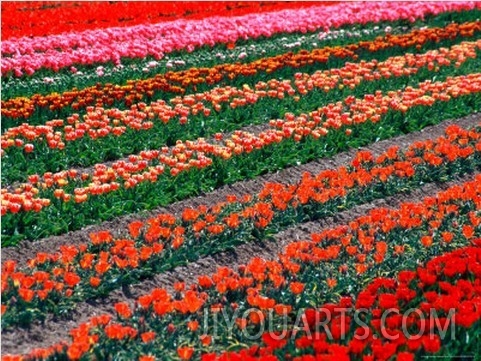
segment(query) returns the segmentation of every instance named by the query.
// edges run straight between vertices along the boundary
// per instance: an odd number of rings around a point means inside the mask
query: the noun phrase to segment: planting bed
[[[2,2],[2,133],[1,137],[2,217],[2,360],[332,360],[412,360],[430,357],[480,359],[481,349],[481,6],[476,2],[312,2],[306,3],[266,2],[155,3],[147,2]]]

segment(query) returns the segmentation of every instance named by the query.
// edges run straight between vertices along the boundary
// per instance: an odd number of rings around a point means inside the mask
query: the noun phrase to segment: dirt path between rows
[[[212,255],[164,273],[157,275],[153,278],[125,288],[113,291],[107,298],[79,303],[72,313],[69,320],[54,319],[50,314],[44,324],[34,324],[28,329],[14,329],[6,332],[2,330],[2,354],[13,353],[27,353],[36,348],[45,348],[62,340],[69,341],[69,330],[87,321],[93,316],[103,314],[115,315],[113,307],[116,302],[127,302],[132,305],[139,296],[148,292],[155,288],[165,288],[172,292],[174,282],[183,281],[188,285],[197,281],[198,276],[215,272],[217,267],[226,266],[236,269],[240,265],[247,263],[253,255],[267,259],[272,259],[291,242],[303,239],[309,239],[310,234],[347,223],[377,207],[396,208],[403,202],[415,202],[427,196],[433,196],[438,192],[453,185],[474,179],[473,175],[463,177],[451,182],[440,184],[430,183],[407,194],[401,194],[358,206],[330,217],[313,222],[304,223],[280,232],[274,237],[274,241],[263,243],[251,242],[240,246],[233,250]]]
[[[72,231],[60,236],[53,236],[33,242],[29,241],[22,241],[15,247],[3,248],[1,254],[2,262],[8,259],[16,260],[21,265],[33,257],[39,252],[51,252],[62,245],[69,245],[89,242],[89,233],[101,230],[109,230],[114,234],[119,235],[133,220],[150,218],[162,213],[172,213],[179,216],[185,207],[195,207],[202,204],[211,205],[225,200],[226,195],[233,194],[240,196],[259,192],[266,182],[294,183],[300,180],[304,172],[310,172],[314,174],[326,169],[336,168],[347,163],[358,150],[352,150],[338,154],[330,158],[325,158],[302,165],[290,167],[281,171],[260,176],[252,180],[247,180],[224,186],[209,193],[174,203],[166,207],[160,207],[153,210],[124,216],[96,225],[87,226],[77,231]],[[379,155],[389,147],[396,144],[402,149],[407,148],[412,142],[437,137],[443,134],[447,126],[456,123],[463,127],[473,126],[481,122],[481,113],[477,113],[455,120],[447,120],[437,125],[428,127],[421,131],[416,132],[371,144],[361,149],[369,150],[375,155]]]

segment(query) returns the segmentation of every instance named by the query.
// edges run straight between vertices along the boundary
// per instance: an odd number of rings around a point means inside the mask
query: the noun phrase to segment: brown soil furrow
[[[356,152],[356,150],[351,150],[336,155],[330,158],[324,158],[302,165],[290,167],[278,172],[264,175],[252,180],[241,181],[233,184],[224,186],[209,193],[174,203],[166,207],[160,207],[153,210],[127,215],[96,225],[91,225],[77,231],[72,231],[60,236],[53,236],[36,241],[22,241],[16,247],[2,248],[1,261],[12,259],[18,261],[20,265],[24,264],[28,259],[32,258],[39,252],[51,252],[61,245],[82,243],[89,242],[89,233],[100,230],[110,230],[114,235],[126,229],[127,225],[134,220],[150,218],[161,213],[171,213],[179,215],[185,207],[195,207],[202,204],[211,205],[225,200],[226,195],[233,194],[240,196],[247,194],[254,194],[260,191],[266,182],[294,183],[298,181],[304,172],[318,173],[322,170],[336,168],[347,163]],[[361,149],[370,150],[374,155],[379,155],[390,146],[396,145],[405,150],[412,142],[442,136],[447,126],[456,123],[463,127],[473,126],[481,121],[481,114],[477,113],[457,120],[447,120],[437,125],[428,127],[420,131],[371,144]]]
[[[236,269],[239,265],[247,263],[253,256],[271,259],[284,249],[288,243],[302,239],[308,239],[310,234],[348,222],[364,214],[370,210],[379,207],[396,208],[403,202],[415,202],[427,196],[431,196],[455,184],[460,184],[473,178],[472,174],[448,183],[438,184],[430,183],[407,194],[403,194],[374,201],[368,204],[360,205],[349,210],[341,212],[334,216],[317,221],[304,223],[280,232],[275,236],[273,241],[263,243],[251,242],[240,246],[233,250],[212,255],[156,276],[152,279],[114,291],[107,298],[87,302],[83,302],[77,305],[69,320],[56,319],[49,314],[44,324],[34,324],[28,329],[14,329],[2,332],[2,353],[26,353],[36,348],[47,347],[62,340],[68,340],[69,330],[87,321],[90,317],[101,314],[115,314],[113,307],[116,302],[127,302],[132,305],[137,297],[150,291],[154,288],[165,288],[172,292],[174,282],[183,281],[188,285],[197,281],[198,276],[215,272],[217,267],[226,266]]]

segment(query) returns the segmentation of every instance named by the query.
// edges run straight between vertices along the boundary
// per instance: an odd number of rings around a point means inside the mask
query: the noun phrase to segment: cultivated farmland
[[[262,2],[2,2],[1,84],[1,232],[2,284],[1,288],[2,360],[337,360],[416,360],[430,357],[481,360],[481,58],[481,2]]]

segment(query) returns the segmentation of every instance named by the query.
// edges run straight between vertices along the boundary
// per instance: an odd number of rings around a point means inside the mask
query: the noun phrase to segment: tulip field
[[[1,360],[203,360],[315,361],[322,360],[403,361],[435,359],[481,360],[481,57],[481,2],[276,2],[136,2],[2,1],[1,52]]]

